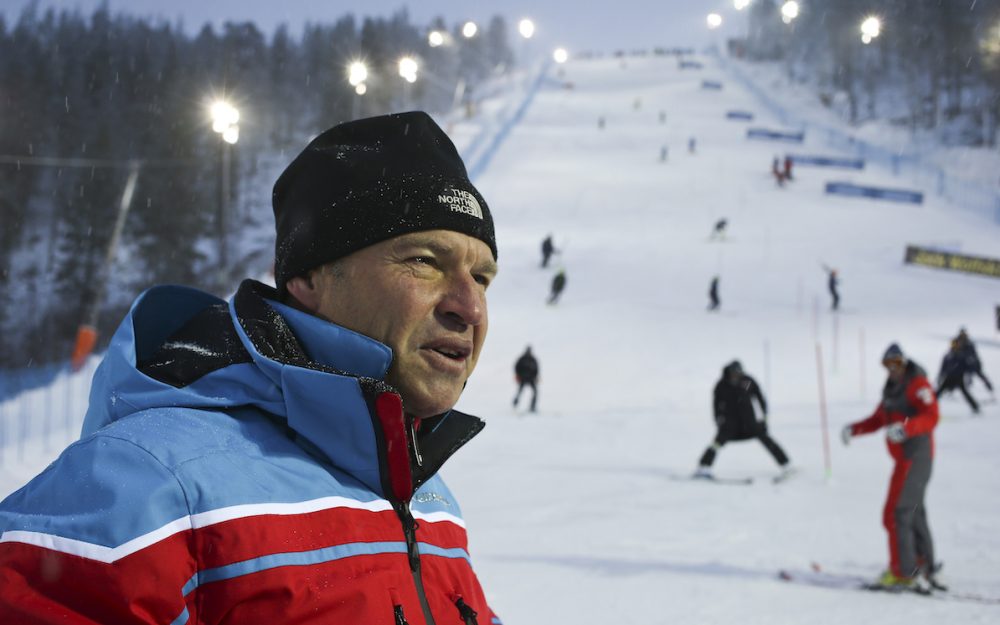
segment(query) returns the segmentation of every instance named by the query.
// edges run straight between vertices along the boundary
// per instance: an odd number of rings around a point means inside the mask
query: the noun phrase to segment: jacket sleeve
[[[887,415],[881,403],[880,403],[875,412],[867,418],[851,424],[851,432],[854,436],[872,433],[884,427],[887,423]]]
[[[97,435],[72,445],[45,471],[0,504],[0,623],[31,625],[145,625],[187,622],[188,610],[182,589],[197,572],[191,548],[190,522],[183,491],[171,472],[144,450],[129,441]]]
[[[929,433],[936,427],[939,419],[938,405],[934,391],[926,377],[920,376],[913,379],[907,387],[906,394],[909,403],[915,410],[915,414],[911,415],[904,423],[904,427],[907,437],[917,436]]]
[[[726,414],[726,405],[722,388],[722,381],[715,386],[713,394],[713,416],[717,423],[725,420]]]
[[[753,378],[749,378],[751,383],[750,391],[753,397],[755,397],[759,403],[762,411],[763,417],[766,418],[768,411],[767,402],[757,382]]]

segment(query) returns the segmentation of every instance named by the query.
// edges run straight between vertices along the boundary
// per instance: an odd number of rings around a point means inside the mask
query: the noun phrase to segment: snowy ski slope
[[[949,339],[963,324],[978,343],[987,373],[1000,383],[1000,340],[991,327],[991,310],[1000,300],[1000,281],[902,265],[906,243],[946,246],[972,254],[997,256],[999,227],[961,209],[938,202],[928,181],[928,203],[920,207],[822,195],[823,183],[830,179],[905,186],[886,171],[846,172],[799,168],[787,189],[777,189],[769,174],[771,158],[786,151],[830,153],[817,143],[795,146],[747,141],[744,123],[724,120],[726,109],[756,110],[755,127],[776,125],[710,59],[702,71],[679,71],[673,59],[652,57],[571,62],[547,82],[477,182],[497,220],[501,274],[490,291],[491,329],[482,361],[458,407],[487,419],[487,429],[452,459],[444,471],[469,523],[473,559],[495,609],[508,624],[574,623],[839,624],[876,620],[881,624],[998,623],[1000,606],[789,584],[776,578],[779,570],[808,571],[813,561],[832,573],[875,577],[888,558],[880,512],[891,466],[880,435],[856,439],[845,449],[836,437],[841,425],[871,413],[884,379],[878,360],[888,342],[896,341],[934,376]],[[1000,406],[987,403],[975,419],[959,397],[945,397],[927,508],[945,578],[957,591],[1000,597],[1000,453]],[[771,404],[770,430],[802,472],[782,485],[771,485],[776,466],[755,442],[726,446],[715,463],[717,475],[756,477],[752,486],[719,485],[672,479],[689,474],[714,433],[709,397],[723,365],[736,357],[762,385]],[[0,497],[41,469],[68,439],[55,417],[48,447],[36,436],[20,459],[10,444],[19,419],[47,406],[86,402],[84,384],[61,380],[56,393],[39,392],[5,408],[7,447],[0,440]],[[533,415],[513,412],[513,361],[530,343],[541,362],[540,413]],[[553,271],[539,269],[539,242],[553,232],[569,284],[557,306],[544,304]],[[816,370],[817,342],[821,345],[829,412],[832,480],[825,477]],[[822,262],[840,269],[843,312],[830,315]],[[720,275],[721,312],[706,313],[709,279]],[[730,223],[726,242],[709,241],[712,225],[724,216]],[[702,91],[705,78],[724,82],[723,91]],[[686,151],[691,136],[697,139],[696,155]]]

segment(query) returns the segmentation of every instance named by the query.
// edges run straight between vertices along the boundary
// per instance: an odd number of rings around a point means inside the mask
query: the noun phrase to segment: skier
[[[767,448],[781,469],[781,476],[787,476],[791,471],[788,457],[776,441],[769,436],[766,423],[767,415],[767,406],[766,401],[759,387],[753,378],[745,374],[739,361],[735,360],[724,367],[721,378],[716,385],[714,391],[714,415],[718,430],[714,440],[701,457],[694,477],[712,479],[711,467],[719,449],[728,442],[757,439]],[[758,421],[751,399],[756,399],[760,406],[763,418]]]
[[[524,353],[517,359],[514,369],[515,373],[515,378],[518,384],[518,389],[513,400],[513,406],[516,408],[523,389],[527,386],[531,388],[532,394],[530,409],[532,413],[536,412],[537,398],[537,383],[539,371],[539,366],[537,360],[532,353],[530,345],[528,345]]]
[[[719,277],[714,275],[711,281],[709,293],[710,303],[708,309],[710,312],[718,309],[720,305],[720,302],[718,294],[718,287]]]
[[[713,231],[710,236],[710,239],[716,239],[716,238],[724,240],[725,238],[725,233],[728,223],[727,219],[721,218],[714,224]]]
[[[789,181],[793,179],[792,174],[792,160],[790,156],[786,155],[783,164],[783,177]]]
[[[779,156],[775,156],[772,162],[772,174],[774,177],[778,186],[783,188],[785,180],[783,169],[782,171],[780,161]]]
[[[567,281],[566,274],[564,269],[560,269],[556,275],[553,278],[551,285],[551,289],[550,296],[547,304],[554,305],[557,301],[565,287]]]
[[[660,156],[660,161],[662,162],[666,162],[668,158],[668,147],[665,145],[661,147]]]
[[[933,544],[924,506],[925,493],[931,474],[933,455],[933,431],[939,419],[937,400],[924,371],[918,364],[906,357],[899,346],[893,342],[885,351],[882,362],[888,373],[880,404],[872,415],[867,418],[845,426],[841,433],[843,444],[848,445],[852,437],[870,433],[885,428],[888,450],[895,463],[883,512],[883,523],[889,535],[889,567],[876,582],[876,586],[894,591],[909,590],[926,593],[928,585],[943,589],[934,578],[935,566]]]
[[[963,326],[956,338],[960,346],[960,352],[963,356],[966,374],[971,378],[972,375],[978,376],[983,382],[989,392],[993,395],[993,387],[990,381],[983,372],[981,362],[974,344]]]
[[[659,113],[659,123],[663,125],[666,121],[667,116],[666,112],[661,110]]]
[[[839,309],[839,304],[840,298],[838,289],[839,283],[838,271],[823,264],[823,269],[828,273],[828,289],[832,299],[831,310],[835,311]]]
[[[937,387],[935,393],[939,399],[945,393],[957,389],[961,392],[975,414],[979,412],[979,406],[967,389],[965,378],[968,371],[966,367],[966,359],[962,351],[962,347],[958,339],[952,339],[949,350],[943,358],[937,379]]]
[[[541,267],[546,268],[552,255],[555,251],[551,233],[543,240],[541,247],[542,257]]]
[[[598,128],[602,130],[604,129],[605,125],[605,117],[603,116],[599,116],[597,122]]]
[[[695,154],[696,152],[696,138],[692,136],[692,137],[689,138],[688,145],[688,149],[690,154]]]

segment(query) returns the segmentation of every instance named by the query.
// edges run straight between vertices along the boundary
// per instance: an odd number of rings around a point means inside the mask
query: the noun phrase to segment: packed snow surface
[[[554,70],[477,183],[496,217],[501,273],[490,290],[490,332],[483,358],[458,407],[486,419],[488,427],[443,469],[467,519],[474,562],[494,608],[508,624],[834,624],[876,622],[883,624],[1000,623],[1000,605],[816,587],[778,580],[779,570],[876,577],[888,563],[881,511],[892,465],[880,434],[855,439],[845,448],[837,436],[841,427],[874,411],[884,379],[879,356],[892,340],[934,376],[950,339],[963,325],[977,343],[986,373],[1000,384],[1000,339],[993,328],[993,306],[1000,304],[1000,280],[903,265],[906,244],[929,245],[996,257],[1000,226],[936,198],[929,180],[923,206],[824,196],[824,182],[835,179],[901,188],[912,184],[877,168],[853,171],[798,167],[786,188],[778,188],[770,174],[771,159],[788,151],[837,156],[812,136],[802,146],[747,140],[747,126],[777,127],[709,58],[703,70],[680,70],[674,58],[652,57],[571,62]],[[1000,598],[1000,406],[988,402],[976,417],[958,396],[942,398],[936,460],[926,502],[943,578],[957,592]],[[710,395],[724,365],[735,358],[762,385],[770,404],[769,430],[801,471],[783,484],[771,484],[778,468],[757,441],[726,445],[714,465],[717,476],[756,478],[750,486],[686,481],[714,434]],[[66,444],[64,406],[83,414],[87,384],[63,378],[51,389],[28,394],[3,406],[6,436],[0,467],[0,497],[21,486]],[[529,343],[542,365],[538,414],[512,410],[514,361]],[[36,436],[18,453],[13,442],[23,421],[50,409],[48,447]],[[823,264],[839,269],[843,310],[830,313]],[[569,282],[558,305],[546,305],[549,283],[558,267],[565,268]],[[826,473],[819,384],[822,376],[827,405],[831,473]],[[551,232],[560,251],[548,270],[539,267],[541,240]],[[706,312],[710,279],[720,276],[721,311]],[[726,121],[725,112],[734,109],[756,111],[755,122]],[[709,238],[719,218],[730,222],[724,242]],[[721,91],[701,89],[704,78],[724,83]],[[971,390],[980,400],[990,397],[978,381]],[[459,122],[456,136],[475,135]]]

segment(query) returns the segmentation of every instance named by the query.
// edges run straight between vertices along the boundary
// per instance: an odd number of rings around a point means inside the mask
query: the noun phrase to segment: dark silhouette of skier
[[[781,167],[781,163],[779,157],[775,156],[772,162],[772,174],[774,177],[776,182],[779,187],[784,187],[785,179],[784,172]]]
[[[523,389],[527,386],[531,388],[532,392],[530,407],[530,412],[536,412],[537,400],[537,385],[539,370],[538,362],[531,351],[531,347],[527,346],[525,351],[518,359],[515,364],[515,378],[518,384],[518,389],[513,400],[513,405],[516,409]]]
[[[696,152],[696,138],[694,137],[690,137],[688,143],[688,149],[690,154],[695,154]]]
[[[835,311],[839,309],[839,304],[840,298],[838,289],[839,283],[838,270],[824,266],[824,270],[828,273],[828,289],[830,293],[832,301],[831,306],[831,310]]]
[[[710,312],[718,309],[720,305],[720,301],[718,293],[718,289],[719,277],[714,275],[711,281],[709,293],[710,303],[708,309]]]
[[[551,291],[547,304],[554,305],[557,301],[565,287],[567,281],[566,274],[564,269],[560,269],[556,275],[553,278],[551,285]]]
[[[993,394],[993,387],[990,381],[982,370],[982,365],[976,349],[975,345],[964,328],[960,328],[960,333],[953,339],[958,342],[966,377],[969,378],[968,383],[972,382],[972,376],[978,376],[982,381],[990,393]]]
[[[711,467],[719,450],[728,442],[756,439],[762,443],[780,467],[782,471],[782,477],[787,475],[790,468],[788,456],[773,438],[769,435],[767,425],[767,404],[763,394],[753,378],[745,374],[739,361],[734,360],[724,367],[721,378],[715,386],[713,398],[714,415],[717,428],[717,433],[712,443],[701,456],[695,477],[712,478]],[[762,418],[758,421],[752,400],[756,400],[762,410]]]
[[[725,232],[728,225],[727,219],[721,218],[714,224],[713,231],[710,236],[710,239],[725,239]]]
[[[965,379],[967,374],[971,373],[965,355],[962,351],[962,346],[958,339],[952,339],[949,350],[943,358],[938,375],[935,393],[939,398],[945,393],[955,390],[959,390],[969,405],[973,413],[979,413],[979,406],[968,390]]]
[[[792,167],[793,163],[790,156],[786,155],[783,165],[783,175],[786,180],[792,180]]]
[[[541,267],[546,268],[552,255],[555,251],[554,245],[552,239],[552,235],[550,233],[543,241],[541,246],[542,258]]]

